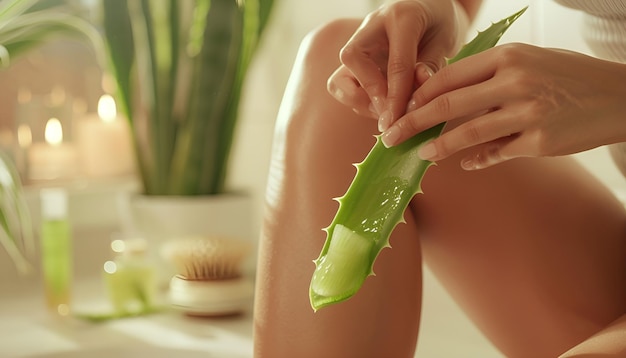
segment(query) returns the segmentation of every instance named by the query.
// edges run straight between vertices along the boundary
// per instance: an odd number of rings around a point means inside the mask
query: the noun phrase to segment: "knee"
[[[339,51],[356,29],[360,22],[355,19],[338,19],[324,24],[314,29],[305,36],[300,45],[284,95],[279,114],[279,119],[292,119],[298,113],[304,112],[308,116],[318,112],[308,112],[307,109],[314,108],[328,108],[329,102],[334,105],[338,104],[327,94],[326,82],[329,77],[339,66]],[[306,101],[300,100],[304,98],[308,99]]]
[[[301,138],[305,138],[316,143],[327,142],[329,133],[340,133],[339,126],[344,126],[347,130],[354,131],[354,122],[349,122],[349,118],[356,115],[352,110],[342,105],[327,93],[327,81],[330,76],[339,66],[339,52],[342,47],[352,35],[360,23],[358,19],[341,19],[329,22],[320,26],[312,31],[303,39],[286,88],[276,122],[275,140],[285,140],[288,136],[299,139],[291,142],[295,145],[301,145]],[[342,118],[341,124],[337,122],[336,118]]]
[[[299,55],[303,61],[319,66],[324,64],[333,70],[339,65],[339,51],[352,35],[361,22],[357,19],[336,19],[319,26],[307,34],[303,40],[299,49]]]

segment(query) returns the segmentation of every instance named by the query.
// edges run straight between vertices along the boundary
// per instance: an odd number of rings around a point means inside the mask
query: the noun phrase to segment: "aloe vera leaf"
[[[403,214],[413,196],[421,192],[421,181],[427,169],[434,163],[419,159],[417,152],[422,145],[440,135],[444,124],[440,124],[418,134],[398,146],[387,148],[383,145],[379,135],[373,148],[362,162],[356,165],[357,172],[345,195],[337,199],[340,205],[331,225],[324,229],[327,233],[326,241],[319,256],[315,261],[316,268],[312,277],[309,292],[311,305],[314,310],[343,301],[353,296],[360,288],[368,275],[373,275],[373,266],[376,258],[385,247],[390,247],[389,238],[397,223],[404,222]],[[456,56],[447,62],[451,63],[493,47],[513,22],[523,14],[524,9],[492,25],[463,47]]]

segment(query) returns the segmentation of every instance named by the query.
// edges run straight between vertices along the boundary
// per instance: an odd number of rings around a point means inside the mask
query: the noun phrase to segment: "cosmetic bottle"
[[[123,240],[112,240],[111,247],[116,257],[111,260],[104,263],[104,279],[109,298],[113,307],[118,313],[125,314],[137,314],[151,309],[154,304],[154,299],[156,292],[156,284],[155,267],[146,256],[146,246],[144,241],[139,239]]]
[[[40,231],[42,269],[45,297],[48,308],[53,312],[61,316],[67,316],[70,312],[70,303],[72,276],[72,250],[71,229],[68,217],[68,203],[67,192],[60,188],[47,188],[40,191],[41,207],[41,233]]]

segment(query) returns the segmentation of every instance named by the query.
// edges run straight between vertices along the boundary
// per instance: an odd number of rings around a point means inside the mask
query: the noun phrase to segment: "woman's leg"
[[[605,188],[571,158],[519,159],[487,169],[473,172],[462,171],[459,164],[462,154],[441,162],[427,173],[423,185],[424,194],[415,198],[411,204],[416,217],[425,261],[477,325],[507,357],[555,357],[597,332],[626,312],[626,217],[622,204]]]
[[[390,241],[395,249],[383,251],[374,268],[377,276],[367,279],[362,290],[349,300],[314,313],[308,300],[308,288],[314,268],[313,260],[317,258],[326,237],[322,229],[330,224],[338,205],[332,198],[343,195],[355,173],[352,163],[361,161],[373,144],[377,126],[374,120],[361,118],[334,100],[326,91],[326,80],[337,67],[339,50],[361,21],[345,21],[332,22],[307,38],[300,51],[282,103],[277,124],[266,199],[267,203],[261,240],[255,309],[255,357],[260,358],[302,358],[311,357],[338,358],[413,357],[419,323],[421,296],[421,267],[420,248],[414,224],[410,217],[407,224],[399,226]]]
[[[375,267],[378,276],[369,278],[360,292],[347,302],[313,313],[308,303],[308,285],[314,266],[309,262],[317,257],[326,235],[320,229],[330,223],[337,207],[329,198],[343,195],[355,172],[350,163],[361,161],[372,144],[376,123],[361,118],[335,102],[325,91],[325,81],[337,65],[337,52],[358,23],[335,22],[308,39],[300,54],[279,117],[267,196],[267,207],[259,261],[257,300],[255,308],[255,351],[258,357],[411,357],[418,328],[421,291],[420,247],[417,238],[416,221],[426,259],[432,270],[481,329],[508,357],[555,357],[597,332],[626,312],[626,216],[622,205],[599,183],[570,158],[519,159],[481,171],[465,172],[458,167],[459,156],[443,161],[428,171],[423,184],[424,193],[413,200],[406,215],[407,224],[396,227],[391,242],[395,249],[383,251]]]

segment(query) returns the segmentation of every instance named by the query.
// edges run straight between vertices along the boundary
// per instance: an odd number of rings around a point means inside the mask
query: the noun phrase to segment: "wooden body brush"
[[[251,251],[251,244],[235,239],[219,237],[194,237],[174,240],[165,244],[162,249],[162,256],[172,263],[177,273],[170,281],[169,299],[173,307],[193,316],[221,316],[241,313],[251,306],[254,290],[252,279],[244,276],[242,272],[242,264]]]

